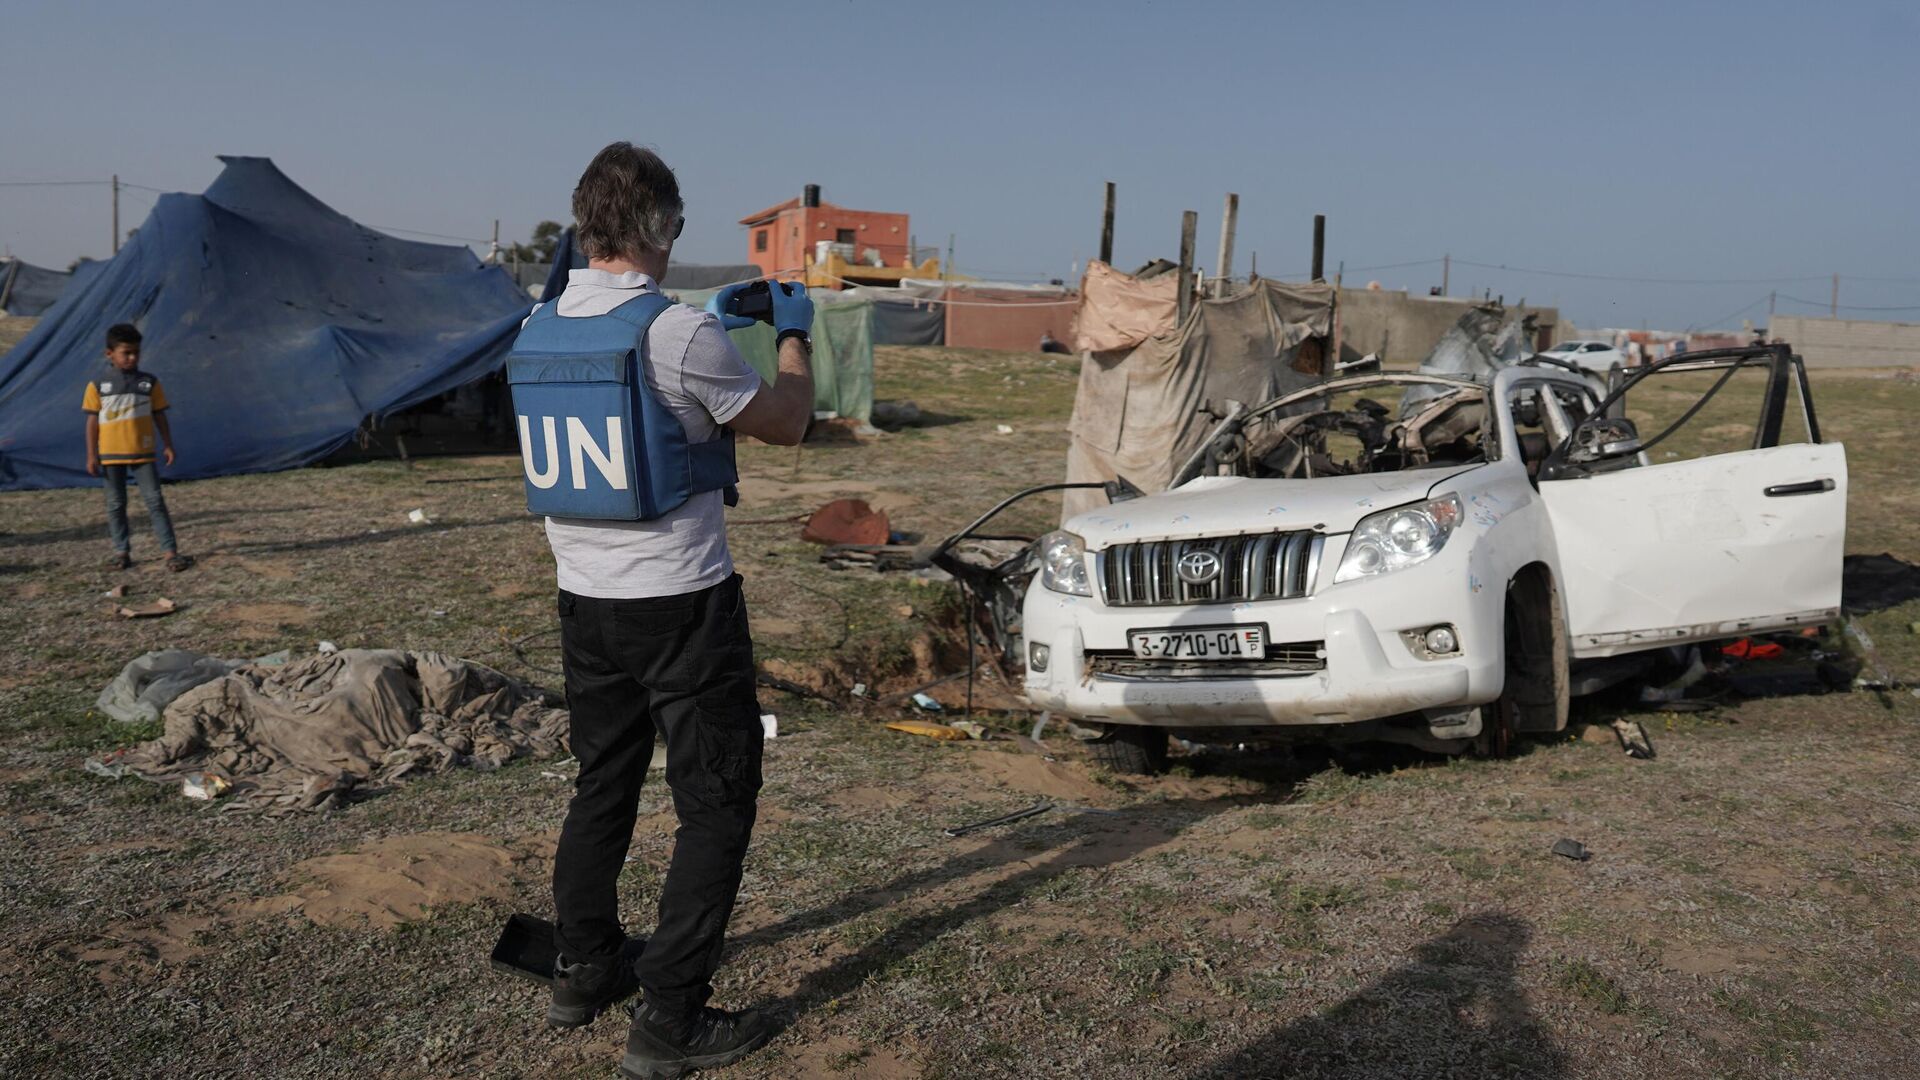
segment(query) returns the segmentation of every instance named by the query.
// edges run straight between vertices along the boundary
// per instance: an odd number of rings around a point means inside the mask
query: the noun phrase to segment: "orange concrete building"
[[[821,201],[819,186],[809,184],[802,195],[740,219],[747,230],[749,260],[768,276],[807,280],[807,285],[840,288],[848,284],[893,285],[903,278],[939,276],[937,259],[914,265],[908,214],[855,210]]]

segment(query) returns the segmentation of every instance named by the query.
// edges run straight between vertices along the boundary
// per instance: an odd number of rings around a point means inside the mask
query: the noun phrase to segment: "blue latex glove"
[[[754,325],[755,320],[726,312],[734,296],[753,282],[746,282],[727,286],[721,289],[712,296],[705,305],[705,310],[717,317],[725,330],[736,330]]]
[[[791,329],[809,334],[814,313],[814,306],[806,291],[806,286],[799,282],[773,282],[770,287],[773,321],[777,334]]]

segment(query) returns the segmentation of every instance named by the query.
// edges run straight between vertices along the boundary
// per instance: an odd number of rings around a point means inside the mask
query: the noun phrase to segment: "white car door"
[[[1847,481],[1844,446],[1820,443],[1809,406],[1804,414],[1812,441],[1710,454],[1689,460],[1663,461],[1640,454],[1638,466],[1571,476],[1548,466],[1539,485],[1559,551],[1569,633],[1574,656],[1595,657],[1684,642],[1740,636],[1745,633],[1828,622],[1839,614]],[[1661,364],[1648,371],[1684,364],[1687,371],[1713,371],[1714,357],[1697,355]],[[1773,378],[1774,393],[1793,392],[1796,403],[1806,388],[1803,374],[1796,385],[1791,378]],[[1775,408],[1773,434],[1758,441],[1777,441],[1781,410]],[[1639,378],[1621,388],[1629,395]],[[1778,362],[1792,360],[1781,347]]]

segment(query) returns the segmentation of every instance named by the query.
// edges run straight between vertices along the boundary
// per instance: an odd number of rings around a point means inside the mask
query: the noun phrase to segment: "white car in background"
[[[1616,369],[1623,369],[1627,366],[1626,357],[1609,342],[1596,340],[1572,340],[1562,342],[1542,351],[1540,355],[1569,362],[1604,376]]]
[[[1564,729],[1571,696],[1650,672],[1654,656],[1675,646],[1828,622],[1839,615],[1846,490],[1845,448],[1821,440],[1800,358],[1778,345],[1697,353],[1637,370],[1604,401],[1587,378],[1555,366],[1512,365],[1480,379],[1388,372],[1332,380],[1284,395],[1224,420],[1166,490],[1077,515],[1040,540],[1020,622],[1026,691],[1033,705],[1097,732],[1094,755],[1116,771],[1155,772],[1166,764],[1169,733],[1193,740],[1397,741],[1440,752],[1504,753],[1514,734]],[[1652,380],[1641,418],[1686,387],[1699,402],[1645,437],[1619,406]],[[1741,368],[1764,386],[1757,422],[1739,395],[1705,408]]]

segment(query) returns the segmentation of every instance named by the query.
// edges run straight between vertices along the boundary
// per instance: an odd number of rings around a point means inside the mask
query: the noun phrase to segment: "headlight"
[[[1055,531],[1044,536],[1039,544],[1042,583],[1049,590],[1075,595],[1091,596],[1091,587],[1086,565],[1084,539],[1068,531]]]
[[[1442,549],[1462,516],[1459,498],[1451,494],[1428,502],[1393,508],[1370,515],[1356,525],[1334,579],[1336,583],[1389,572],[1424,562]]]

